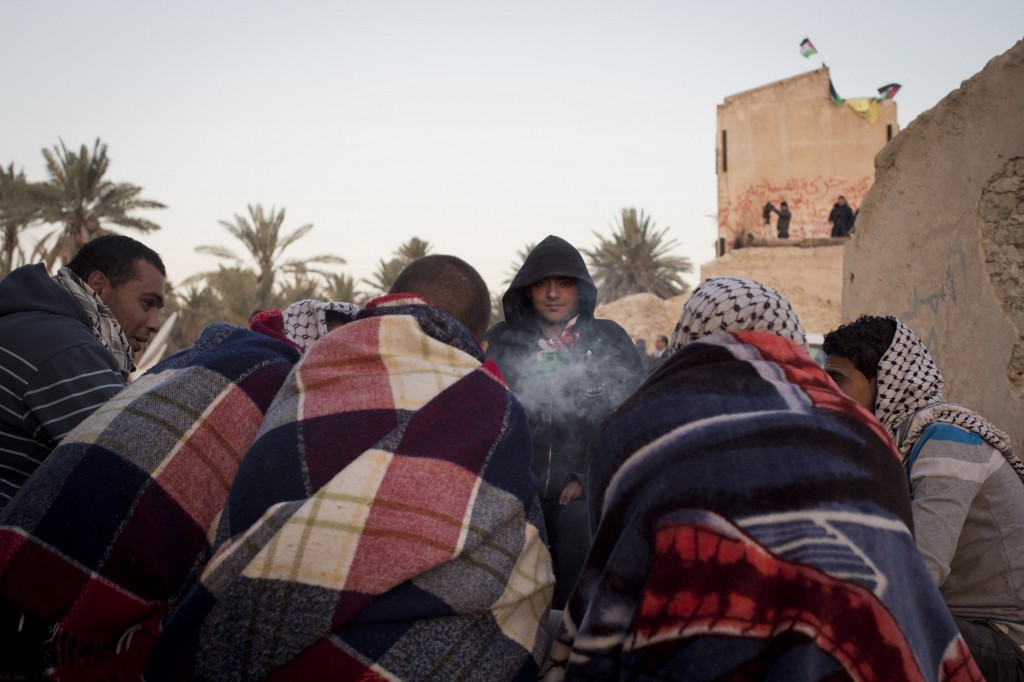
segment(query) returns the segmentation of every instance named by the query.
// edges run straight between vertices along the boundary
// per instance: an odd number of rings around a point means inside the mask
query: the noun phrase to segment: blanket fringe
[[[145,629],[139,624],[133,625],[120,635],[112,648],[112,641],[102,642],[90,642],[69,634],[58,625],[53,626],[53,634],[50,641],[54,647],[56,670],[59,678],[76,679],[81,671],[94,667],[107,671],[112,679],[124,679],[124,675],[117,661],[117,657],[127,653],[131,647],[134,635]]]
[[[135,633],[143,629],[138,623],[127,630],[119,639],[115,650],[115,654],[120,654],[122,649],[122,645],[124,645],[124,650],[127,652],[131,645],[132,639]]]

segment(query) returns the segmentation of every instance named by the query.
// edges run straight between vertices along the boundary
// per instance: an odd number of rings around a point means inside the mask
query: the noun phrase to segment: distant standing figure
[[[852,209],[848,204],[845,197],[840,195],[837,200],[832,209],[829,216],[829,221],[832,225],[831,237],[843,237],[848,236],[853,225],[854,219],[854,214]]]
[[[789,209],[787,201],[781,201],[779,209],[769,203],[770,210],[776,213],[779,217],[777,223],[778,239],[789,239],[789,227],[792,215]]]
[[[655,349],[652,354],[652,357],[656,358],[660,358],[664,352],[668,345],[668,337],[665,335],[659,335],[656,340],[655,345]]]
[[[637,351],[640,356],[642,365],[645,371],[649,369],[652,365],[654,360],[654,356],[647,352],[646,343],[646,339],[638,339],[634,341]]]

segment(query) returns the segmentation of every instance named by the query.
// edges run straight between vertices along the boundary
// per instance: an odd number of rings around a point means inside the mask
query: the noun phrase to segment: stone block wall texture
[[[735,249],[713,262],[701,266],[701,280],[722,276],[742,277],[773,287],[788,299],[806,331],[810,333],[824,333],[833,329],[840,323],[843,286],[843,245],[794,246],[755,247]]]
[[[914,121],[875,157],[876,178],[862,205],[855,232],[844,251],[842,318],[847,322],[862,314],[894,314],[919,334],[935,358],[946,382],[945,398],[974,408],[1010,435],[1017,452],[1024,452],[1024,179],[1024,44],[1022,40]]]
[[[792,240],[830,236],[828,215],[839,194],[845,196],[852,207],[858,207],[872,183],[874,157],[898,131],[896,101],[879,102],[879,118],[870,124],[847,106],[834,104],[829,97],[830,71],[825,67],[727,97],[717,108],[716,141],[718,188],[718,235],[729,249],[747,237],[775,238],[777,217],[773,214],[771,227],[765,228],[761,210],[769,199],[776,205],[786,199],[792,213],[790,233]]]

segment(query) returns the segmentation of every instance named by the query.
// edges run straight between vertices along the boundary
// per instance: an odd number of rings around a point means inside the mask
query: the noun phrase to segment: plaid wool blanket
[[[793,341],[761,332],[718,333],[685,345],[655,370],[637,392],[608,419],[591,443],[589,480],[594,546],[559,627],[545,679],[718,680],[977,680],[982,679],[915,547],[907,486],[890,440],[874,417],[840,393],[821,369]]]
[[[204,679],[535,680],[547,642],[546,622],[553,580],[530,463],[532,449],[525,414],[492,363],[485,363],[479,346],[462,324],[416,297],[388,296],[375,300],[350,323],[320,339],[306,353],[281,390],[238,474],[222,518],[219,537],[224,540],[198,584],[164,630],[146,669],[146,679]]]
[[[194,583],[212,552],[211,538],[241,458],[252,443],[265,413],[300,354],[296,348],[256,333],[223,324],[208,326],[194,347],[165,360],[95,412],[66,437],[0,515],[0,671],[2,676],[53,677],[63,679],[138,679],[149,650],[166,615]]]

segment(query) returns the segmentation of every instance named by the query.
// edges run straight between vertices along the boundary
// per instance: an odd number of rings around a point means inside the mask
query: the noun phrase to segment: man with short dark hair
[[[655,342],[655,349],[651,355],[655,358],[660,358],[667,348],[669,339],[666,335],[659,335]]]
[[[134,365],[134,355],[160,326],[159,310],[164,304],[165,268],[158,254],[130,237],[109,234],[87,243],[67,265],[50,278],[43,264],[26,265],[11,272],[0,284],[0,509],[4,506],[62,438],[97,408],[123,388]]]
[[[639,353],[627,332],[612,320],[594,319],[598,291],[578,250],[558,236],[548,236],[530,252],[502,299],[505,320],[487,331],[487,357],[495,361],[528,414],[533,438],[533,469],[538,478],[549,542],[556,565],[556,608],[561,608],[571,590],[590,546],[587,509],[584,497],[587,446],[596,427],[642,380],[644,371]]]
[[[464,324],[478,341],[483,339],[489,324],[491,310],[489,294],[486,284],[478,272],[467,263],[454,256],[435,254],[422,257],[407,265],[393,283],[390,293],[415,293]]]
[[[771,211],[777,213],[779,217],[777,223],[778,239],[789,239],[789,226],[791,221],[792,215],[787,202],[782,200],[778,209],[771,203],[767,204]]]
[[[239,465],[218,529],[218,558],[207,565],[201,580],[171,617],[148,660],[145,679],[279,678],[536,680],[548,638],[545,628],[553,580],[548,552],[543,542],[536,480],[528,470],[531,451],[527,417],[492,363],[486,362],[478,339],[486,327],[490,297],[484,282],[470,265],[452,256],[430,255],[410,263],[386,295],[368,302],[355,319],[312,343],[278,392],[258,437]]]
[[[915,539],[932,579],[937,584],[983,674],[989,679],[1024,679],[1024,483],[1024,464],[1009,445],[1008,438],[980,415],[963,406],[943,401],[943,379],[929,352],[914,332],[894,317],[863,316],[824,335],[825,369],[842,391],[875,414],[894,439],[910,483]]]

